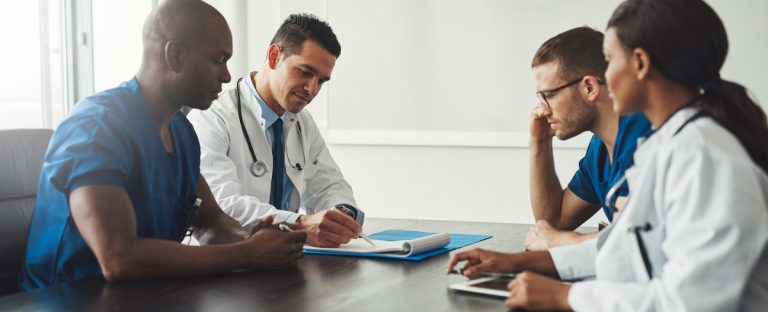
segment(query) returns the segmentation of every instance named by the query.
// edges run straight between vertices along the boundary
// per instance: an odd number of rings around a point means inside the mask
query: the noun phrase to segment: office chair
[[[25,251],[28,229],[35,204],[35,199],[39,177],[45,153],[53,131],[49,129],[17,129],[13,130],[0,130],[0,295],[8,294],[19,290],[18,279]]]

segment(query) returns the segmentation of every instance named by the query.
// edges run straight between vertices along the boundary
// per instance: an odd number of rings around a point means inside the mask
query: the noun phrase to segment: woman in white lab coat
[[[471,278],[488,271],[524,272],[507,285],[510,291],[509,306],[531,309],[568,309],[590,311],[705,311],[764,310],[768,305],[768,254],[765,249],[768,236],[768,130],[765,113],[751,100],[743,86],[720,79],[719,72],[727,54],[728,42],[723,24],[713,10],[701,0],[628,0],[621,4],[610,19],[603,49],[609,64],[606,74],[607,84],[614,101],[614,109],[623,114],[641,110],[657,130],[639,146],[635,154],[635,166],[625,172],[630,191],[628,202],[617,219],[595,240],[576,245],[554,248],[547,251],[507,254],[476,249],[455,255],[450,264],[451,269],[458,261],[467,261],[463,273]],[[565,283],[552,278],[587,281]]]

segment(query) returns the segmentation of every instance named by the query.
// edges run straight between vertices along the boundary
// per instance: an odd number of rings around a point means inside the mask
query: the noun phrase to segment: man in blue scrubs
[[[267,218],[248,233],[233,219],[220,210],[206,182],[200,175],[200,146],[191,125],[179,110],[183,106],[199,109],[207,109],[225,83],[231,80],[226,64],[232,53],[231,33],[222,15],[212,7],[199,0],[167,0],[151,13],[144,25],[144,50],[141,68],[135,78],[117,87],[91,96],[79,102],[55,132],[48,149],[41,174],[21,279],[21,287],[28,290],[73,280],[102,275],[109,281],[197,275],[237,269],[260,268],[277,268],[295,265],[302,255],[302,244],[306,237],[304,232],[283,232],[270,225],[272,220]],[[188,246],[179,244],[189,228],[204,246]]]
[[[626,183],[617,184],[626,169],[632,166],[634,153],[639,138],[649,136],[652,132],[649,121],[640,113],[620,117],[613,109],[613,102],[605,85],[604,74],[607,66],[602,51],[603,34],[588,27],[579,27],[560,34],[546,41],[535,53],[532,64],[539,102],[532,117],[530,126],[531,180],[531,200],[533,212],[537,222],[529,232],[525,244],[528,250],[544,250],[551,247],[576,243],[595,237],[597,233],[581,234],[573,231],[602,208],[609,221],[613,219],[613,209],[605,206],[606,196],[612,186],[617,185],[617,195],[626,196],[628,191]],[[568,185],[563,189],[555,172],[552,142],[553,136],[564,141],[586,131],[593,133],[585,155],[579,163],[579,168]]]

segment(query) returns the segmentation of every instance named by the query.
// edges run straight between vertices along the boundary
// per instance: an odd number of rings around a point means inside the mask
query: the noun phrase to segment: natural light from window
[[[43,125],[41,96],[41,65],[40,42],[40,11],[38,1],[1,1],[0,5],[4,8],[0,14],[0,40],[5,43],[0,56],[0,67],[3,71],[2,88],[0,95],[0,129],[19,128],[38,128]]]

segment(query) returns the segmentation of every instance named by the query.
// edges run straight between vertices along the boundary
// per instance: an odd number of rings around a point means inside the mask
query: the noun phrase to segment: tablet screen
[[[503,278],[499,278],[487,281],[476,283],[478,284],[471,284],[470,286],[481,288],[485,288],[498,290],[502,290],[507,291],[507,286],[508,284],[511,280],[511,278],[505,277],[501,277]]]

